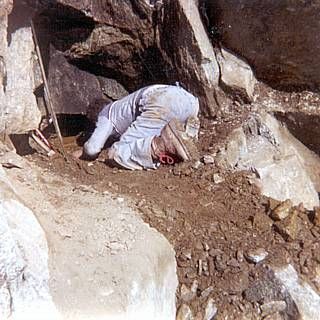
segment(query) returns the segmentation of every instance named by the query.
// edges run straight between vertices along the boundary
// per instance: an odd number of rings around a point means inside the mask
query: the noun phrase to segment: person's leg
[[[119,141],[113,144],[109,152],[109,157],[125,168],[133,170],[138,169],[155,169],[157,166],[152,159],[151,150],[151,144],[154,137],[160,134],[161,130],[167,123],[157,112],[151,110],[142,113],[131,125],[121,137]],[[165,112],[167,111],[163,110],[161,111]]]
[[[83,150],[85,154],[86,155],[92,158],[96,157],[101,151],[110,135],[112,134],[113,128],[112,122],[106,117],[104,116],[98,116],[98,119],[96,123],[96,127],[93,133],[86,143],[84,145]]]

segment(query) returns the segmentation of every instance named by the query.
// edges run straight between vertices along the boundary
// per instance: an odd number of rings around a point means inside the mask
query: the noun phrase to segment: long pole
[[[46,103],[49,109],[50,114],[61,146],[61,150],[63,157],[67,160],[62,137],[56,114],[53,107],[52,100],[50,94],[49,87],[47,81],[44,67],[42,58],[38,41],[33,21],[31,19],[31,26],[35,44],[36,51],[39,61],[41,71],[44,84],[45,92],[45,97]]]

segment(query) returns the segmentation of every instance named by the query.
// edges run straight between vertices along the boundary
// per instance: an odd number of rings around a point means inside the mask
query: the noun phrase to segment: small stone
[[[269,201],[268,202],[270,210],[274,210],[275,208],[281,204],[281,201],[271,198],[268,198]]]
[[[200,298],[206,298],[212,293],[214,289],[213,286],[209,286],[209,287],[202,291],[200,296],[202,297]]]
[[[198,160],[192,164],[192,168],[196,170],[200,168],[202,164],[202,163]]]
[[[222,178],[218,173],[214,173],[216,174],[213,174],[213,182],[217,184],[221,183],[225,181],[224,178]]]
[[[186,274],[186,277],[189,279],[195,279],[197,276],[197,272],[193,271],[195,270],[190,269]]]
[[[203,248],[205,251],[209,251],[210,247],[209,246],[206,242],[203,242]]]
[[[203,320],[202,313],[200,312],[198,312],[195,317],[194,320]]]
[[[246,257],[249,262],[258,263],[262,261],[268,256],[268,252],[263,248],[259,248],[257,249],[249,250],[246,255]]]
[[[198,262],[198,275],[201,276],[202,274],[202,259],[199,259]]]
[[[293,205],[292,201],[289,199],[287,199],[279,205],[273,210],[272,211],[270,217],[271,215],[271,218],[277,221],[279,221],[283,220],[289,216],[291,209]]]
[[[295,209],[294,212],[288,217],[282,221],[279,222],[275,224],[276,228],[276,229],[282,236],[286,241],[291,241],[295,240],[297,236],[299,231],[298,218],[298,213]]]
[[[285,301],[281,300],[279,301],[272,301],[264,304],[260,306],[260,307],[262,314],[263,317],[279,312],[283,312],[286,308],[287,306]]]
[[[181,255],[183,255],[187,260],[191,260],[192,258],[192,254],[190,249],[184,249],[183,251],[182,249]]]
[[[203,244],[199,241],[197,241],[195,245],[195,248],[198,250],[203,250]]]
[[[199,287],[199,282],[196,280],[194,280],[191,287],[191,292],[195,294],[197,293],[198,285]]]
[[[270,315],[269,315],[263,318],[263,320],[282,320],[284,319],[280,313],[275,313]]]
[[[223,251],[219,249],[212,248],[211,250],[210,248],[209,254],[210,256],[215,257],[219,255],[222,255],[223,253]]]
[[[178,310],[176,318],[176,320],[193,320],[194,318],[191,310],[189,306],[185,304],[182,304]]]
[[[316,207],[314,210],[314,215],[313,222],[315,226],[320,227],[320,207]]]
[[[237,259],[234,258],[230,259],[227,263],[227,265],[232,267],[236,268],[240,267],[239,261]]]
[[[215,316],[216,315],[218,310],[214,303],[214,300],[211,298],[210,298],[207,303],[206,309],[205,310],[205,314],[203,320],[212,320]]]
[[[183,302],[189,302],[193,299],[194,299],[196,295],[196,290],[194,293],[193,290],[189,288],[184,284],[182,284],[180,290],[180,297]]]
[[[238,262],[242,263],[244,260],[244,254],[242,250],[240,248],[239,251],[238,249],[236,253],[236,257],[238,261]]]
[[[213,164],[214,162],[214,157],[211,155],[204,155],[203,158],[203,162],[206,164]]]
[[[214,261],[215,267],[217,271],[222,272],[227,268],[226,261],[227,261],[227,257],[224,255],[219,255],[217,256],[216,256]]]
[[[262,232],[266,232],[270,230],[273,224],[273,220],[269,218],[266,214],[258,212],[255,215],[253,218],[253,227],[258,230]]]

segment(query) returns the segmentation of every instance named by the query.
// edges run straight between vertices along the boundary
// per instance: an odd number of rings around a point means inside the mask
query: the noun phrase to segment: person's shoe
[[[183,124],[177,120],[173,119],[163,128],[159,137],[155,137],[152,142],[152,155],[154,159],[158,160],[162,163],[171,164],[181,161],[188,161],[194,158],[195,153],[197,153],[195,144],[186,133]]]

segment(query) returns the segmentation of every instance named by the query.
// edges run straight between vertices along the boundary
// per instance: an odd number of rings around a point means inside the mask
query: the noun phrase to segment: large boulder
[[[315,320],[319,319],[320,309],[320,297],[318,293],[306,282],[300,277],[297,272],[291,264],[280,267],[272,267],[276,278],[285,288],[294,302],[298,310],[301,320]]]
[[[257,183],[261,189],[262,193],[275,199],[282,200],[291,199],[296,206],[302,202],[306,208],[311,209],[319,204],[318,192],[320,191],[320,158],[307,148],[288,131],[286,127],[282,125],[272,116],[266,113],[255,113],[249,115],[247,119],[242,126],[234,130],[230,135],[226,143],[225,147],[221,149],[217,156],[216,161],[219,165],[238,170],[250,170],[255,173]]]
[[[303,87],[318,88],[320,84],[320,39],[319,28],[320,2],[304,0],[300,1],[286,0],[280,1],[238,0],[207,0],[205,2],[211,26],[211,33],[214,39],[221,40],[224,46],[247,59],[255,71],[258,78],[267,82],[273,87],[289,88],[296,87]]]
[[[11,152],[9,157],[0,157],[0,162],[15,164],[24,169],[6,169],[11,183],[26,205],[32,208],[47,236],[49,246],[50,290],[55,304],[63,319],[103,319],[118,320],[137,319],[174,320],[176,311],[175,299],[178,282],[176,271],[175,252],[164,236],[146,224],[128,205],[124,199],[104,192],[98,192],[93,187],[72,182],[27,162],[21,163]],[[35,247],[39,244],[38,239],[32,238]],[[18,220],[19,225],[23,226],[23,221]],[[25,222],[25,227],[31,230],[29,225]]]
[[[219,99],[221,94],[218,89],[219,77],[219,68],[213,48],[202,23],[196,2],[192,1],[166,1],[129,0],[116,2],[111,0],[93,1],[58,0],[56,4],[50,6],[51,1],[38,1],[42,6],[42,10],[36,21],[41,35],[41,41],[45,47],[49,42],[58,50],[62,52],[69,61],[81,68],[96,74],[113,78],[123,84],[128,90],[133,91],[144,85],[155,83],[173,83],[179,80],[180,84],[201,99],[201,109],[210,115],[215,115],[223,99]],[[185,36],[180,36],[183,28]]]
[[[216,114],[218,108],[217,91],[220,76],[219,67],[213,47],[208,37],[204,27],[195,1],[176,0],[178,1],[168,1],[164,7],[164,16],[160,34],[160,42],[161,50],[170,62],[174,74],[177,80],[181,81],[182,85],[199,97],[202,110],[212,116]]]
[[[23,204],[13,189],[1,165],[0,167],[0,318],[3,319],[11,318],[9,319],[58,319],[58,314],[53,303],[49,290],[48,248],[46,239],[43,231],[31,210]]]
[[[155,40],[153,30],[153,7],[147,0],[131,1],[116,1],[108,0],[98,1],[88,0],[84,1],[68,0],[58,0],[53,6],[51,1],[37,1],[40,14],[36,20],[40,35],[41,41],[45,46],[50,42],[56,49],[64,53],[68,60],[78,64],[82,68],[116,79],[126,85],[130,90],[134,90],[145,82],[159,80],[163,80],[162,68],[158,69],[154,62],[160,63],[161,55],[155,49]],[[149,61],[154,55],[156,56],[155,61]],[[29,1],[32,6],[36,5]]]
[[[8,15],[12,6],[12,1],[2,1],[0,10],[0,107],[0,132],[13,133],[23,133],[33,129],[37,128],[40,120],[40,112],[37,106],[36,99],[33,93],[35,88],[35,81],[33,71],[36,60],[34,53],[34,46],[31,29],[25,23],[28,13],[24,12],[25,16],[21,16],[17,25],[8,24]],[[15,9],[10,16],[15,18]]]

